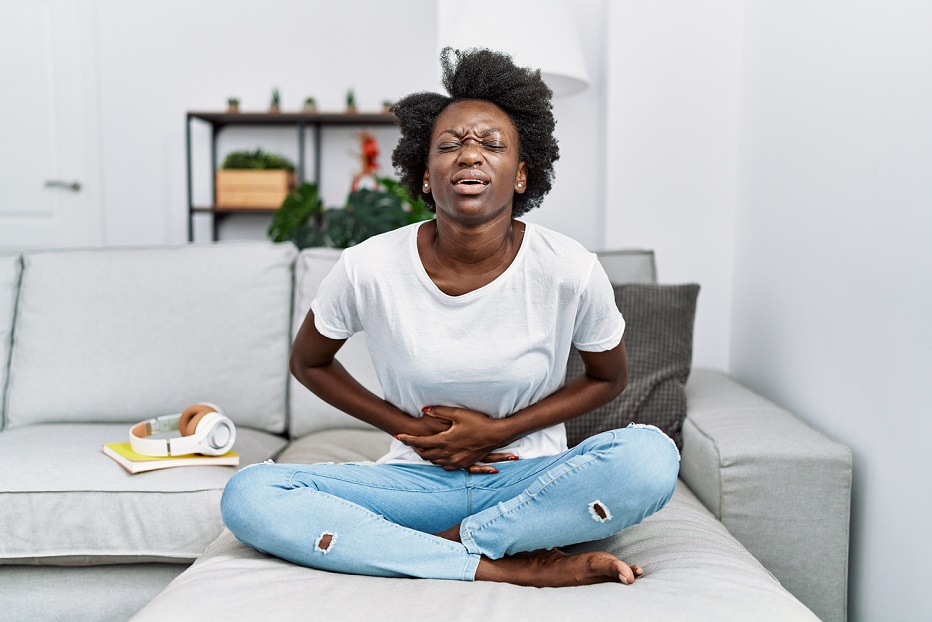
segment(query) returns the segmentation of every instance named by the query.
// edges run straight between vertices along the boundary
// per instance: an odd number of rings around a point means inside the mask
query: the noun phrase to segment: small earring
[[[523,184],[519,182],[518,184],[517,182],[517,187],[519,188],[523,187]]]
[[[426,181],[423,185],[423,186],[425,189],[429,187],[429,183],[427,182]]]

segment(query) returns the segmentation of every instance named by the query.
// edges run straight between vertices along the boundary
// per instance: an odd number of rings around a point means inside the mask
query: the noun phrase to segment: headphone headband
[[[195,453],[210,455],[223,455],[232,448],[236,435],[235,426],[231,420],[225,416],[219,407],[210,403],[200,403],[180,413],[158,417],[142,421],[131,427],[129,435],[132,449],[137,453],[155,457],[177,456]],[[199,409],[197,420],[194,429],[182,430],[182,435],[166,439],[156,439],[147,437],[179,430],[179,425],[183,417],[198,406],[206,406],[208,409]],[[187,421],[193,423],[192,418],[188,416]]]

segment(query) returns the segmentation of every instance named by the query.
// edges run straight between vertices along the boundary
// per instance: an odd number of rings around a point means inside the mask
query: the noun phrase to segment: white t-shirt
[[[581,351],[607,351],[620,343],[626,325],[615,303],[613,289],[596,255],[566,236],[528,222],[518,255],[504,273],[486,286],[460,296],[446,295],[433,283],[422,264],[416,247],[419,222],[372,238],[345,251],[329,275],[324,279],[311,306],[318,331],[327,338],[344,339],[359,331],[365,331],[370,352],[386,401],[417,418],[425,406],[445,405],[470,409],[497,419],[508,416],[550,395],[562,386],[571,342]],[[565,427],[561,424],[531,433],[500,449],[527,458],[553,455],[567,449]],[[380,463],[428,463],[399,441],[395,441]]]

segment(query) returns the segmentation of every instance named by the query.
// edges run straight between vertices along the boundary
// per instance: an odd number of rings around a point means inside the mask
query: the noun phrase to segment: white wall
[[[855,465],[849,591],[851,620],[932,620],[932,602],[929,598],[932,509],[932,218],[932,4],[925,2],[799,2],[748,3],[741,96],[740,167],[734,266],[734,302],[730,368],[737,377],[853,449]]]
[[[141,244],[185,241],[187,233],[184,121],[187,110],[224,110],[228,96],[239,96],[243,110],[267,110],[273,86],[280,88],[283,109],[298,110],[306,96],[315,96],[320,110],[343,110],[346,90],[354,86],[359,109],[363,111],[379,110],[384,99],[394,100],[412,91],[432,88],[436,65],[434,41],[428,27],[436,18],[431,0],[388,3],[357,0],[334,2],[282,0],[272,3],[212,0],[148,0],[128,3],[117,0],[97,0],[103,182],[106,244]],[[297,140],[293,132],[230,131],[220,143],[220,150],[260,146],[297,158]],[[334,164],[335,176],[323,179],[332,204],[343,200],[356,162],[350,151],[358,151],[358,142],[350,135],[346,143],[335,141],[325,153]],[[206,129],[194,133],[200,157],[195,180],[210,179]],[[382,141],[382,170],[390,171],[391,142]],[[210,192],[206,180],[196,193]]]
[[[647,3],[630,0],[610,2],[607,49],[606,162],[604,181],[606,208],[603,246],[609,248],[637,247],[655,250],[661,283],[701,283],[694,339],[694,363],[722,369],[728,366],[731,313],[731,284],[737,160],[738,102],[742,28],[742,4],[737,0],[720,0],[692,3],[665,0]]]
[[[528,213],[526,219],[566,234],[593,250],[606,250],[603,228],[606,212],[605,187],[605,138],[604,125],[606,82],[606,48],[608,31],[604,20],[608,9],[608,0],[575,0],[572,4],[572,15],[579,38],[590,81],[586,90],[573,95],[557,97],[553,100],[554,115],[557,121],[555,133],[559,141],[560,158],[555,165],[555,179],[553,188],[540,208]]]
[[[243,110],[266,110],[273,86],[281,89],[283,109],[297,110],[307,95],[315,96],[320,110],[343,110],[346,89],[354,86],[360,110],[379,110],[382,102],[419,90],[437,90],[436,6],[429,0],[390,3],[356,0],[337,2],[281,0],[270,6],[245,1],[202,0],[198,2],[97,0],[98,55],[102,128],[101,141],[106,244],[182,243],[187,234],[184,116],[188,110],[223,110],[228,96],[239,96]],[[558,180],[550,200],[531,218],[565,233],[594,248],[600,246],[603,202],[599,163],[601,90],[599,83],[602,41],[601,30],[584,40],[584,50],[594,82],[590,91],[558,101],[555,106],[563,157],[557,168]],[[352,131],[331,130],[325,135],[322,191],[329,205],[344,200],[356,163],[358,142]],[[297,140],[293,131],[237,129],[222,133],[218,152],[259,146],[297,159]],[[194,125],[194,202],[209,203],[209,144],[206,126]],[[222,238],[263,237],[268,217],[239,217],[225,221]],[[573,13],[581,28],[600,23],[606,0],[585,0]],[[394,128],[379,131],[382,173],[391,173],[390,154],[398,135]],[[198,217],[198,240],[210,236],[207,217]]]

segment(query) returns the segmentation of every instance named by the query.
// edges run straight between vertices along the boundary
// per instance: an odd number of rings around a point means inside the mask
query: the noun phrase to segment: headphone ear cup
[[[214,412],[213,408],[204,404],[196,404],[183,411],[178,423],[178,429],[181,436],[189,436],[194,434],[197,424],[207,413]]]

